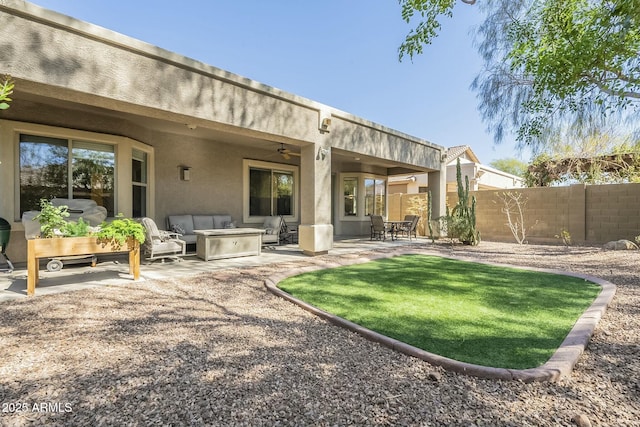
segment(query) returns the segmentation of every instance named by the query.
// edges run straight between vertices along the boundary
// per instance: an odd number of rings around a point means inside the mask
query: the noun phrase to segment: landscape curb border
[[[598,323],[615,295],[616,287],[613,283],[596,277],[567,271],[503,264],[474,259],[470,257],[444,255],[428,250],[411,249],[399,250],[384,254],[376,254],[354,258],[343,258],[338,262],[322,262],[316,265],[293,269],[272,275],[264,280],[264,284],[268,291],[295,304],[321,318],[335,325],[357,333],[367,339],[392,349],[417,358],[450,371],[482,378],[520,381],[525,382],[543,381],[556,382],[564,377],[568,377],[585,349]],[[277,284],[284,279],[307,272],[342,266],[360,264],[374,260],[412,254],[419,255],[430,255],[458,260],[555,274],[579,278],[595,283],[603,288],[589,308],[584,311],[560,346],[548,361],[540,367],[522,370],[490,367],[461,362],[423,350],[373,331],[340,317],[327,312],[298,299],[278,288]]]

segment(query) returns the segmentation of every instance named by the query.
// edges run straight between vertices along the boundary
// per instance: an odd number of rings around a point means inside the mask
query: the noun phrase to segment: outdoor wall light
[[[326,117],[321,120],[320,130],[323,132],[329,132],[329,130],[331,123],[331,118]]]
[[[182,166],[181,169],[181,180],[186,181],[190,181],[191,177],[191,169],[193,168],[186,166]]]

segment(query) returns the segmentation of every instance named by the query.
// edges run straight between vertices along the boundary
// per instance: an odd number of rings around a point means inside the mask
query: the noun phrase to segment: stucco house
[[[484,166],[468,144],[447,148],[446,184],[447,192],[457,192],[456,170],[457,160],[460,158],[462,179],[469,176],[470,191],[521,188],[525,187],[524,180],[520,177],[485,165]],[[428,174],[412,174],[403,176],[389,177],[389,194],[397,193],[412,194],[427,192],[430,188]]]
[[[309,255],[325,253],[332,248],[334,236],[368,235],[371,213],[385,214],[387,187],[389,177],[426,173],[432,186],[435,216],[444,214],[446,165],[443,161],[444,148],[319,103],[234,74],[123,35],[19,0],[0,1],[0,72],[12,75],[16,84],[11,108],[0,112],[0,216],[12,223],[12,235],[8,253],[13,261],[26,260],[26,243],[20,218],[23,212],[37,207],[39,197],[91,198],[108,210],[108,215],[148,216],[163,226],[169,214],[230,214],[238,227],[261,225],[266,215],[284,215],[287,222],[299,224],[299,247]]]

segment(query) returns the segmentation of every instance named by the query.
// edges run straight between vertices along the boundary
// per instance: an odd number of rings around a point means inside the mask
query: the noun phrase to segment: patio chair
[[[417,238],[417,226],[420,219],[420,215],[405,215],[404,220],[411,223],[402,227],[401,230],[402,234],[410,238],[411,240],[412,235]]]
[[[281,216],[280,243],[298,243],[298,228],[288,226],[283,216]]]
[[[139,219],[145,229],[145,241],[142,246],[142,252],[148,262],[160,259],[164,262],[166,258],[176,261],[182,261],[181,257],[186,255],[186,242],[179,239],[179,234],[158,229],[155,221],[150,218],[147,217]]]
[[[381,215],[370,215],[371,225],[371,240],[375,239],[380,240],[386,240],[387,228],[383,219]]]
[[[280,233],[282,229],[282,217],[278,216],[266,216],[262,228],[266,231],[262,236],[262,244],[265,245],[267,244],[272,245],[274,244],[279,245],[280,243]]]

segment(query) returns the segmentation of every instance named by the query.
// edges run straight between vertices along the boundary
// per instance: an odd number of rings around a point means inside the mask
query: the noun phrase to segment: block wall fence
[[[613,240],[625,239],[632,240],[640,234],[640,183],[627,184],[588,185],[580,184],[562,187],[529,188],[506,190],[513,193],[521,193],[526,201],[524,208],[524,222],[527,229],[527,241],[531,243],[562,243],[561,239],[555,237],[565,230],[569,232],[573,243],[600,244]],[[502,211],[504,204],[499,197],[505,190],[483,190],[471,192],[477,199],[477,228],[480,232],[482,239],[498,241],[515,241],[507,224],[506,215]],[[390,220],[400,219],[406,214],[419,214],[422,218],[419,225],[419,234],[429,235],[425,225],[427,216],[427,194],[415,194],[411,195],[391,194],[388,198],[388,212]],[[447,193],[447,204],[450,208],[456,205],[457,193]]]

